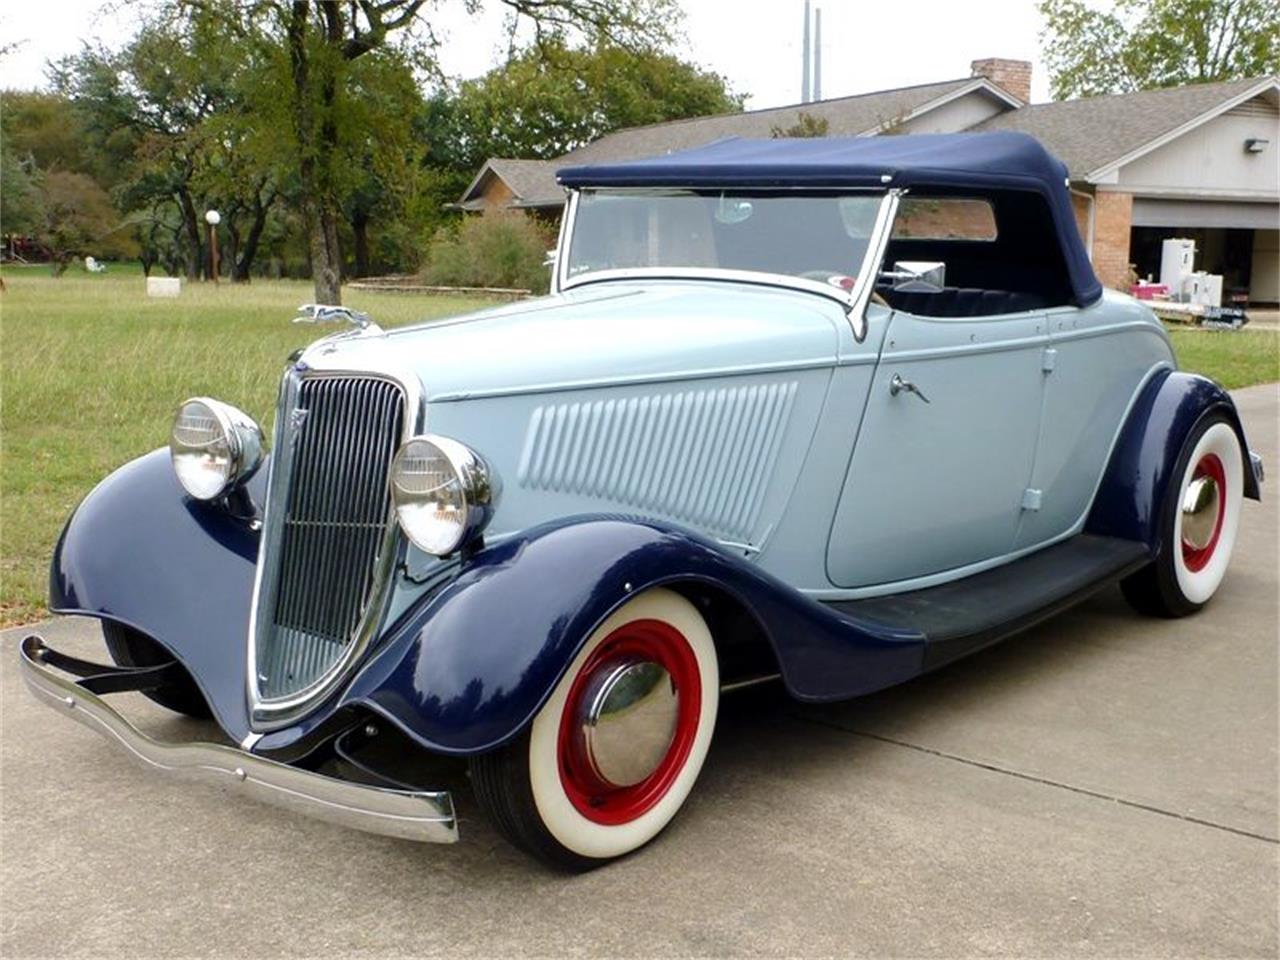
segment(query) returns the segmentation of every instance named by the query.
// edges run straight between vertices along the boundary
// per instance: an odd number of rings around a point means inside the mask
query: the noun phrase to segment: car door
[[[1042,428],[1031,487],[1039,492],[1040,508],[1023,516],[1015,546],[1026,550],[1064,535],[1081,526],[1106,467],[1113,443],[1136,394],[1152,371],[1174,363],[1170,348],[1161,327],[1141,304],[1103,299],[1087,308],[1056,307],[1045,314],[1051,342],[1045,377],[1046,392]]]
[[[829,538],[827,561],[829,579],[840,587],[865,587],[911,580],[1003,557],[1012,551],[1036,452],[1044,391],[1043,354],[1047,340],[1046,319],[1038,312],[979,317],[930,317],[895,310],[891,316]]]

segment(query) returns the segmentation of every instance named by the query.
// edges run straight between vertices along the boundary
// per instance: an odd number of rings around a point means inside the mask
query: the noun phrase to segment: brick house
[[[828,135],[863,136],[910,133],[1016,130],[1034,135],[1068,165],[1079,230],[1105,285],[1126,289],[1131,266],[1141,276],[1159,273],[1161,240],[1178,235],[1196,239],[1199,269],[1224,275],[1224,292],[1255,304],[1280,302],[1280,79],[1268,77],[1030,105],[1031,64],[996,58],[974,61],[968,78],[741,113],[697,118],[619,130],[553,161],[489,159],[458,202],[467,211],[509,206],[556,217],[565,200],[554,171],[569,164],[626,159],[694,147],[728,136],[763,137],[796,124],[803,113],[826,122]]]

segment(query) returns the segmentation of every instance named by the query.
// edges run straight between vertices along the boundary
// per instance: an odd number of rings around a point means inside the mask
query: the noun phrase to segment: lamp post
[[[209,226],[210,240],[211,276],[214,283],[218,284],[218,247],[216,227],[220,222],[221,218],[220,213],[215,209],[209,209],[205,215],[205,219]]]

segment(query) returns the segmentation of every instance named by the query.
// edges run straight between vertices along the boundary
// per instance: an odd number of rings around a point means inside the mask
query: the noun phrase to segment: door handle
[[[892,377],[889,384],[889,391],[892,396],[897,396],[900,392],[905,392],[914,394],[927,404],[931,403],[920,389],[912,382],[903,378],[900,374],[895,373]]]

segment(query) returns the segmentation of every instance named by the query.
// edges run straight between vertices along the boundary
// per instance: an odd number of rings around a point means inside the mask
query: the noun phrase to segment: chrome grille
[[[387,474],[402,431],[405,398],[399,386],[381,378],[326,374],[288,382],[281,407],[263,543],[255,634],[257,693],[263,701],[290,697],[319,680],[342,656],[368,612],[380,599],[378,569],[392,520]]]

